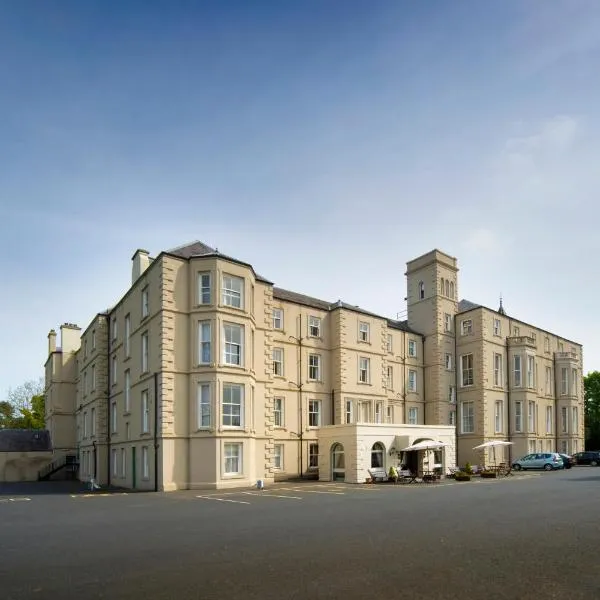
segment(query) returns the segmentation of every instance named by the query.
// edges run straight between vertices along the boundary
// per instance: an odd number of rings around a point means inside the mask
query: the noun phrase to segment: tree
[[[44,385],[43,378],[36,380],[32,380],[28,381],[14,389],[9,389],[7,401],[0,401],[0,429],[12,428],[23,429],[43,429],[45,426],[45,406]]]
[[[600,448],[600,371],[589,372],[584,378],[584,408],[586,448],[591,449],[596,449]]]
[[[4,429],[13,428],[14,423],[15,419],[15,410],[13,406],[10,402],[4,401],[0,401],[0,429]]]

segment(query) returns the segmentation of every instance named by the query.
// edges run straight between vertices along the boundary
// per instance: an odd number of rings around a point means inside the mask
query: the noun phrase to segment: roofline
[[[457,312],[455,316],[466,314],[475,310],[483,309],[515,322],[532,328],[561,339],[566,342],[574,344],[583,348],[583,344],[567,338],[558,334],[542,328],[536,325],[514,318],[507,314],[503,314],[496,310],[483,305],[478,305],[478,306],[462,311]]]

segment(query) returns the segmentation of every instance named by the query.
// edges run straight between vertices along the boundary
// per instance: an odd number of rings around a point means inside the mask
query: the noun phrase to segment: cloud
[[[544,154],[556,154],[568,152],[575,144],[581,133],[581,121],[577,117],[566,115],[558,115],[544,121],[538,126],[537,131],[525,135],[510,137],[505,143],[505,152],[508,157],[522,157]]]

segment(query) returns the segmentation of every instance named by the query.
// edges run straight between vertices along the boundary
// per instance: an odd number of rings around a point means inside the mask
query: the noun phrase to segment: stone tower
[[[425,423],[435,425],[456,424],[456,363],[455,340],[455,316],[458,310],[458,271],[456,259],[438,250],[434,250],[407,263],[407,292],[408,326],[424,335],[424,379]]]

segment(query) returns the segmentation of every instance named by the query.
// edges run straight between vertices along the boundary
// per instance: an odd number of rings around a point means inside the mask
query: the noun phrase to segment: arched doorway
[[[331,449],[331,451],[332,481],[345,481],[345,464],[344,449],[343,445],[339,443],[335,443]]]
[[[371,468],[384,468],[384,458],[385,448],[381,443],[377,442],[372,446],[371,453]]]

